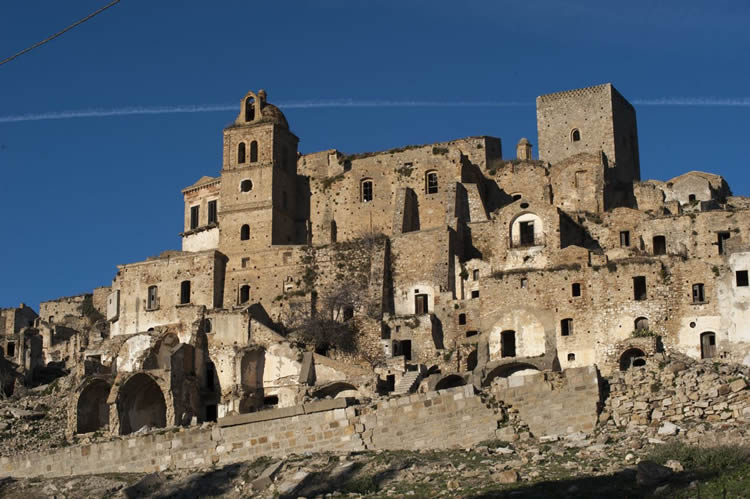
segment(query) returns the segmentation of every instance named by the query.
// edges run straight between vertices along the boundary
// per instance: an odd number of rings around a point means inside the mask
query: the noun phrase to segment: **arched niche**
[[[520,248],[538,246],[544,245],[544,228],[541,217],[531,212],[525,212],[516,216],[510,224],[509,247],[514,248]]]
[[[166,426],[166,404],[164,395],[158,383],[150,376],[144,373],[137,373],[127,379],[119,388],[116,402],[118,418],[120,423],[120,435],[126,435],[132,433],[146,426],[153,428],[161,428]]]
[[[100,379],[92,379],[80,391],[76,405],[76,433],[88,433],[103,429],[107,429],[109,425],[109,405],[107,401],[111,388],[110,382]]]

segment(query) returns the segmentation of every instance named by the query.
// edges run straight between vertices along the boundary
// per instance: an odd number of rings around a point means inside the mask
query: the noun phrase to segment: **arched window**
[[[541,218],[532,213],[523,213],[514,219],[511,225],[511,233],[510,248],[539,246],[544,245],[543,236],[543,226]]]
[[[241,181],[240,188],[241,192],[247,192],[251,191],[253,187],[253,182],[249,179],[245,179]]]
[[[250,143],[250,157],[249,162],[253,163],[258,161],[258,144],[255,140]]]
[[[249,96],[245,101],[245,121],[248,122],[253,121],[255,117],[255,113],[254,98]]]
[[[190,303],[191,295],[191,282],[188,280],[181,282],[180,295],[180,304],[186,304]]]
[[[241,286],[240,290],[239,299],[239,303],[242,304],[249,302],[250,298],[250,286],[246,284],[242,286]]]
[[[649,325],[648,318],[644,317],[638,317],[634,322],[634,327],[636,331],[645,331],[649,329]]]
[[[579,130],[577,129],[573,129],[571,132],[571,141],[573,142],[577,142],[581,140],[581,134]]]
[[[244,142],[238,145],[237,160],[238,164],[240,164],[245,163],[246,159],[246,147]]]
[[[246,241],[244,240],[249,240],[250,236],[250,228],[248,224],[246,224],[241,227],[241,237],[240,235],[241,240]]]
[[[373,181],[370,179],[363,179],[361,182],[361,187],[360,192],[361,198],[361,202],[369,202],[373,200]]]
[[[428,171],[425,176],[426,192],[428,194],[434,194],[438,192],[438,175],[436,171]]]

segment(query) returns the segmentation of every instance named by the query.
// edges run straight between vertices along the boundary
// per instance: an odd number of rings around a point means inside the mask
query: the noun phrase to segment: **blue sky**
[[[6,215],[0,250],[0,306],[37,305],[40,301],[83,292],[111,283],[117,264],[138,261],[167,249],[178,249],[182,220],[181,189],[204,175],[218,175],[221,162],[221,129],[235,117],[235,110],[14,121],[12,117],[73,111],[192,106],[236,106],[247,90],[267,89],[270,102],[281,105],[305,153],[334,147],[352,153],[482,134],[502,137],[505,157],[511,157],[520,136],[536,139],[534,98],[545,93],[609,82],[637,106],[642,178],[666,179],[694,169],[723,174],[736,194],[750,195],[746,145],[750,121],[750,37],[746,34],[750,3],[729,1],[632,1],[617,9],[602,1],[382,1],[344,0],[259,2],[228,0],[222,2],[122,0],[119,4],[50,43],[0,67],[0,211]],[[4,0],[0,17],[0,60],[29,46],[103,6],[107,1]],[[287,107],[283,104],[331,102],[485,102],[522,104],[507,106],[457,106]],[[685,105],[701,101],[720,105]],[[681,105],[654,105],[665,100]]]

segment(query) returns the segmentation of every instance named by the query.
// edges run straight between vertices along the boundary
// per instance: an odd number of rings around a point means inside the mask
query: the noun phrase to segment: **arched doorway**
[[[128,379],[120,389],[117,402],[117,406],[120,423],[120,434],[125,435],[136,431],[145,426],[160,428],[166,426],[166,404],[162,391],[154,379],[143,373],[138,373]]]
[[[106,402],[111,388],[110,384],[103,380],[94,380],[87,385],[80,393],[77,404],[77,433],[90,433],[109,426],[109,406]]]
[[[712,358],[716,356],[716,336],[714,332],[705,332],[700,335],[701,345],[701,358],[703,359]]]
[[[445,377],[440,380],[435,386],[435,390],[440,390],[444,389],[457,387],[466,385],[466,381],[462,377],[458,375],[453,374]]]
[[[619,362],[620,370],[623,371],[627,370],[632,367],[640,367],[646,365],[645,354],[641,349],[635,348],[630,348],[623,353],[620,358]]]

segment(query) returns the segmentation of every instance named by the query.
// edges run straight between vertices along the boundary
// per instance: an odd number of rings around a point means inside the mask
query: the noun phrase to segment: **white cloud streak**
[[[237,110],[235,105],[180,105],[176,106],[129,107],[110,109],[90,109],[0,116],[0,123],[6,123],[84,118],[191,113],[220,112]],[[496,108],[533,106],[533,102],[495,101],[456,101],[450,102],[430,101],[346,100],[327,100],[279,103],[278,106],[283,109],[346,108],[393,108],[397,107],[426,108],[448,107],[457,108]],[[643,106],[720,107],[750,107],[750,98],[670,97],[653,99],[634,99],[633,104]]]

